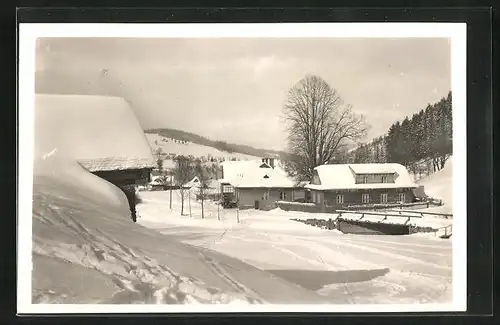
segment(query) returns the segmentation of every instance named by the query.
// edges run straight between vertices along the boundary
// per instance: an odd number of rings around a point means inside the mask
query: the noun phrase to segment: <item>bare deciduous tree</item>
[[[160,174],[163,170],[163,151],[161,147],[158,147],[154,152],[157,165],[158,169],[160,172]]]
[[[181,156],[176,156],[175,161],[175,167],[173,171],[173,175],[177,186],[179,186],[179,190],[181,198],[181,215],[184,215],[184,201],[187,190],[185,186],[188,182],[192,180],[193,176],[193,163],[191,159],[187,157],[180,155]]]
[[[308,75],[290,89],[284,109],[285,120],[287,124],[288,139],[288,149],[291,158],[286,168],[290,174],[300,180],[310,180],[314,167],[328,163],[334,159],[336,154],[350,141],[355,141],[364,137],[368,128],[362,115],[355,114],[350,105],[345,105],[335,89],[331,88],[328,83],[318,76]]]
[[[196,162],[194,170],[195,170],[195,173],[198,178],[199,182],[199,190],[201,205],[201,211],[202,215],[201,216],[203,220],[204,218],[204,202],[206,193],[209,186],[211,173],[212,173],[210,167],[204,165],[202,161],[199,158]]]

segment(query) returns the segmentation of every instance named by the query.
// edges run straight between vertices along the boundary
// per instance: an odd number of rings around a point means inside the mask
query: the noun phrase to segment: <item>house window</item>
[[[363,176],[363,183],[366,184],[368,183],[368,176]]]
[[[363,193],[362,196],[362,203],[366,204],[369,203],[370,199],[370,197],[369,193]]]
[[[265,191],[263,196],[263,200],[269,200],[269,191]]]
[[[286,201],[287,199],[287,193],[285,192],[280,192],[280,200],[282,201]]]
[[[388,197],[387,193],[382,193],[381,196],[381,203],[387,203]]]
[[[317,199],[316,201],[316,194],[318,194],[314,191],[312,191],[312,199],[313,203],[316,203]]]
[[[230,185],[224,185],[223,188],[223,193],[233,193],[234,191],[233,187]]]
[[[405,201],[405,193],[399,193],[399,202],[400,202],[404,203]]]
[[[382,183],[387,183],[387,177],[388,176],[384,175],[382,177]]]
[[[344,199],[343,194],[337,194],[336,199],[336,203],[338,204],[342,204],[344,203]]]

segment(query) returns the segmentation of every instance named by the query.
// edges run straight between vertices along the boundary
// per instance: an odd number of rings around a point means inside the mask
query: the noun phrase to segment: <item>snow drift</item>
[[[453,201],[453,184],[452,180],[453,174],[453,155],[446,162],[444,168],[427,177],[420,179],[417,183],[424,186],[424,191],[428,196],[433,198],[442,200],[447,211],[451,213],[452,209]]]

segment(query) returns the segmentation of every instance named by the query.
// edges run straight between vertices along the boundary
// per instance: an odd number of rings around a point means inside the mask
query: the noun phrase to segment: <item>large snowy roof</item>
[[[47,153],[77,161],[84,167],[90,171],[120,170],[129,169],[152,168],[155,164],[149,144],[135,116],[127,102],[122,98],[99,96],[37,94],[35,102],[35,159],[47,159]]]
[[[223,178],[218,180],[221,183],[231,183],[233,179],[237,178],[242,176],[242,173],[246,170],[250,168],[259,168],[263,163],[258,160],[251,160],[249,161],[225,161],[220,164],[223,170]]]
[[[295,186],[295,182],[279,169],[273,169],[268,165],[259,160],[253,160],[251,161],[228,161],[221,163],[222,169],[223,167],[224,178],[217,180],[221,183],[228,183],[237,188],[290,188]]]
[[[231,185],[237,188],[291,188],[295,187],[294,181],[290,179],[278,171],[271,168],[250,167],[243,172],[241,176],[237,177],[231,181]]]
[[[404,187],[409,188],[414,188],[418,186],[413,181],[405,167],[401,164],[389,163],[383,164],[338,164],[322,165],[315,168],[320,179],[321,185],[310,184],[305,186],[305,188],[323,190],[348,189],[364,189],[387,188],[400,188]],[[356,184],[355,170],[362,174],[395,173],[395,183],[380,183]]]

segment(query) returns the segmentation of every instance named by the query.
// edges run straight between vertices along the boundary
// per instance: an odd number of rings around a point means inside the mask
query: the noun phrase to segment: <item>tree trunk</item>
[[[219,201],[217,205],[218,210],[217,211],[217,216],[219,222],[220,220],[220,206],[222,201],[221,194],[220,192],[219,194]]]
[[[184,206],[184,193],[182,189],[180,190],[181,198],[181,216],[185,215],[184,214],[183,212]]]
[[[170,176],[170,200],[169,205],[171,211],[172,209],[172,176]]]
[[[204,219],[204,194],[203,190],[200,190],[201,198],[201,218]]]
[[[447,160],[446,156],[442,156],[441,159],[441,169],[443,169],[445,165],[446,160]]]
[[[191,196],[189,191],[188,193],[188,197],[189,211],[189,216],[192,217],[191,204],[191,198],[190,200]]]
[[[204,219],[204,200],[202,195],[201,201],[202,219]]]

